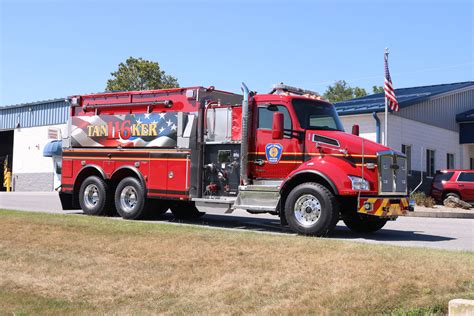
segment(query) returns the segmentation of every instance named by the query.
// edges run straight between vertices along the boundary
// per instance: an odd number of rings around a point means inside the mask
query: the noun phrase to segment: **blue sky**
[[[473,1],[297,1],[55,1],[0,0],[0,81],[0,105],[14,104],[78,94],[103,91],[107,80],[120,62],[131,56],[158,61],[166,72],[178,78],[180,86],[203,85],[236,92],[240,92],[240,82],[244,80],[253,91],[268,92],[274,83],[281,82],[323,92],[334,80],[345,79],[351,86],[360,86],[370,90],[373,85],[383,85],[383,53],[385,46],[390,48],[390,66],[394,87],[404,87],[474,80],[474,12]]]

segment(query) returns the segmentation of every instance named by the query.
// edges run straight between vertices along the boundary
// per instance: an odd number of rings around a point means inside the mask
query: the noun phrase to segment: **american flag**
[[[388,63],[388,52],[386,49],[384,56],[385,74],[384,87],[386,102],[392,111],[399,111],[399,105],[396,99],[395,92],[392,85],[392,82],[389,70]]]

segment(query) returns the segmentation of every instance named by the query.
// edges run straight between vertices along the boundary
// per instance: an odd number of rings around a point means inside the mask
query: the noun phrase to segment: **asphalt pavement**
[[[425,247],[451,250],[474,251],[474,219],[443,218],[407,217],[400,217],[396,221],[388,222],[382,230],[372,234],[355,234],[345,227],[341,220],[336,228],[328,238],[376,244],[385,244],[401,246]],[[191,225],[223,229],[233,229],[278,234],[293,234],[289,229],[281,226],[278,217],[267,214],[250,214],[243,211],[236,211],[232,214],[208,213],[197,220],[187,221],[177,221],[170,212],[157,219],[148,222],[164,223],[176,225]],[[18,192],[13,195],[11,194],[0,193],[0,209],[12,209],[63,214],[82,214],[81,210],[69,211],[62,211],[57,194],[53,193],[23,192]],[[114,220],[119,218],[110,218]]]

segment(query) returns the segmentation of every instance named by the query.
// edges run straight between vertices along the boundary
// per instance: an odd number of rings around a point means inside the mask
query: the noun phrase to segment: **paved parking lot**
[[[329,238],[380,244],[387,244],[403,246],[425,247],[454,250],[474,251],[474,219],[403,217],[396,221],[387,223],[384,229],[374,234],[360,235],[353,233],[346,228],[341,220],[338,224],[336,229]],[[186,225],[196,225],[208,227],[257,231],[266,233],[293,234],[289,230],[280,226],[278,217],[266,214],[254,215],[241,211],[236,211],[231,214],[209,213],[199,219],[192,221],[176,221],[169,211],[162,217],[151,222]],[[12,194],[0,193],[0,209],[17,209],[42,212],[66,214],[81,214],[81,210],[71,211],[62,211],[57,193],[35,193],[24,192]]]

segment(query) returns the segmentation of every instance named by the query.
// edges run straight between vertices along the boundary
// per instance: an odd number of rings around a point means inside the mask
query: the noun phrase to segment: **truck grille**
[[[392,151],[378,152],[379,188],[379,194],[384,195],[405,195],[407,192],[407,164],[406,157],[403,155]]]

